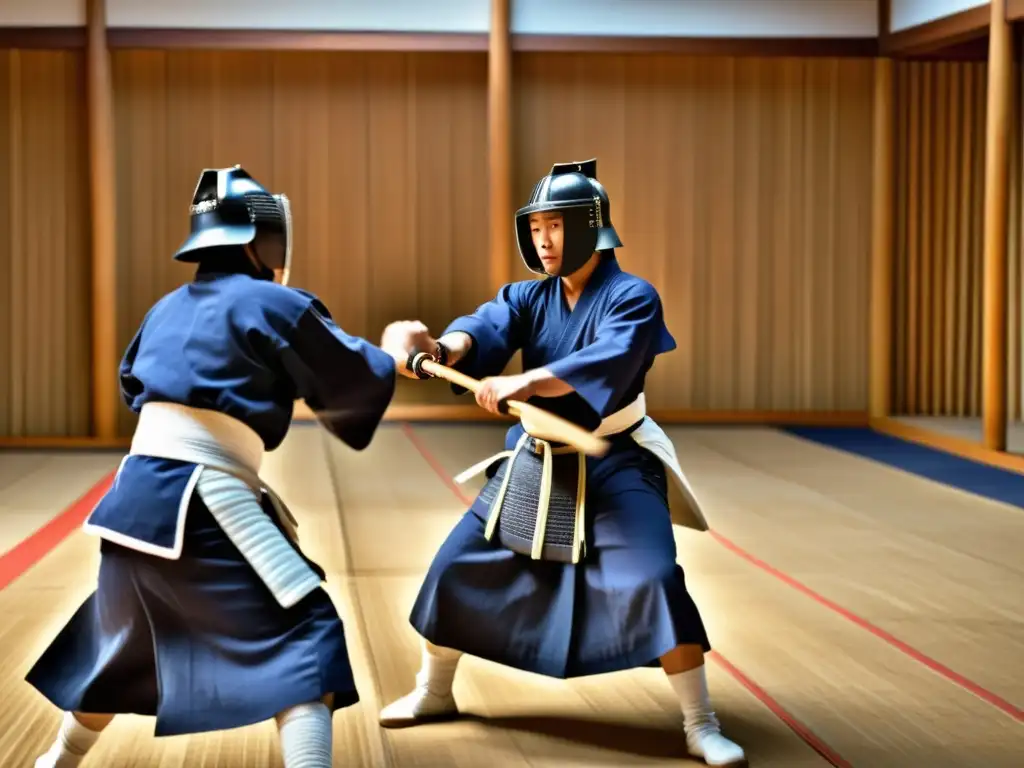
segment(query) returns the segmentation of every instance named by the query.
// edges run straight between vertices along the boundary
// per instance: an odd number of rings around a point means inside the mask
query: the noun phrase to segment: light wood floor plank
[[[965,765],[978,758],[977,749],[984,749],[985,765],[1014,765],[1024,747],[1021,725],[828,609],[722,547],[710,537],[678,529],[680,555],[717,647],[742,667],[741,659],[752,659],[749,672],[793,711],[853,764],[892,764]],[[851,516],[822,489],[813,490],[748,464],[762,453],[780,469],[798,467],[813,477],[815,467],[830,467],[834,476],[848,456],[800,441],[791,454],[789,437],[764,429],[672,429],[672,434],[682,463],[707,505],[712,524],[753,553],[806,582],[817,579],[847,586],[844,598],[865,587],[890,605],[890,615],[900,617],[889,630],[916,639],[930,628],[932,641],[919,646],[953,662],[961,658],[971,641],[981,643],[971,660],[1012,693],[1022,682],[1013,634],[1007,639],[1000,624],[972,625],[977,634],[968,641],[955,613],[957,605],[930,590],[936,581],[923,566],[940,556],[967,558],[924,538],[901,534],[861,512]],[[501,448],[500,429],[453,432],[437,426],[416,426],[415,435],[450,475]],[[1023,593],[1009,572],[971,559],[960,562],[962,607],[989,600],[987,589],[1009,590],[990,599],[1006,608]],[[958,492],[932,487],[922,491],[932,512],[943,498],[956,506]],[[905,606],[934,605],[929,628],[909,626],[916,615]],[[918,479],[894,472],[889,484],[919,484]],[[743,460],[730,459],[725,449],[745,452]],[[896,584],[892,575],[904,569],[904,579]],[[877,721],[876,727],[861,727],[860,720]],[[912,492],[896,486],[895,496]],[[875,488],[878,480],[871,476],[866,483]],[[856,475],[856,464],[845,471]]]
[[[82,496],[104,477],[116,469],[121,458],[118,454],[106,452],[32,451],[0,451],[0,554],[9,550],[31,535]]]
[[[671,433],[681,460],[711,509],[711,524],[736,544],[814,590],[1018,707],[1024,705],[1024,557],[1024,512],[859,457],[826,448],[774,430],[740,428],[729,430],[672,428]]]
[[[571,681],[550,680],[467,658],[456,682],[456,694],[467,716],[458,722],[398,731],[381,730],[375,721],[380,707],[408,690],[419,662],[418,641],[406,618],[421,578],[436,549],[465,507],[399,424],[388,424],[366,452],[353,452],[314,427],[297,428],[264,465],[265,479],[283,495],[300,521],[300,536],[308,553],[329,571],[327,589],[343,616],[362,701],[334,717],[336,766],[548,766],[701,765],[683,756],[678,706],[660,670],[642,670]],[[983,678],[1015,697],[1024,676],[1016,664],[1013,591],[1021,595],[1018,573],[1002,548],[1018,529],[987,530],[1008,513],[997,505],[975,503],[908,476],[767,430],[694,429],[672,434],[685,467],[708,502],[713,525],[744,548],[931,653]],[[706,536],[678,530],[680,556],[717,650],[855,766],[1015,766],[1024,752],[1021,725]],[[27,766],[54,736],[59,714],[22,681],[29,664],[93,587],[98,559],[96,540],[77,532],[0,594],[0,673],[0,765]],[[124,717],[116,721],[83,766],[193,768],[281,765],[273,723],[216,734],[153,739],[151,718]],[[820,766],[828,763],[713,661],[708,668],[715,703],[728,732],[745,745],[753,766]],[[413,430],[441,471],[449,476],[501,448],[502,427],[434,425]],[[0,472],[0,491],[41,468],[29,463]],[[82,494],[55,487],[51,507]],[[965,508],[983,507],[975,523],[962,520]],[[472,497],[482,479],[463,490]]]
[[[645,670],[575,681],[551,680],[470,658],[462,663],[454,691],[466,717],[456,722],[385,732],[394,749],[395,765],[470,766],[501,760],[503,765],[700,765],[687,758],[681,732],[681,714],[662,672]],[[376,526],[363,526],[360,519],[368,513],[361,503],[370,485],[343,482],[338,489],[344,526],[353,550],[378,551],[384,547],[380,540],[385,535],[390,553],[387,567],[356,579],[369,635],[383,640],[374,644],[373,660],[385,704],[409,691],[419,664],[419,642],[407,616],[425,569],[443,538],[463,513],[463,505],[398,427],[388,427],[377,434],[381,449],[402,467],[403,485],[393,484],[394,464],[381,467],[369,457],[331,443],[331,450],[340,478],[361,477],[366,484],[373,481],[374,466],[392,506],[375,506],[372,513]],[[739,738],[772,743],[756,764],[785,766],[828,765],[761,704],[714,665],[708,669],[721,706],[723,721]],[[453,440],[466,439],[461,428]]]

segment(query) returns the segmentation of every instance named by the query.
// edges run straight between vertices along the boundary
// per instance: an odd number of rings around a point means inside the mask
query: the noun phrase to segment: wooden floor
[[[716,648],[708,667],[713,697],[727,733],[746,747],[751,766],[787,768],[806,766],[923,767],[1024,766],[1024,511],[764,428],[674,428],[669,430],[684,466],[708,506],[713,535],[677,530],[679,556]],[[363,702],[335,716],[336,766],[573,766],[702,765],[685,757],[678,706],[661,672],[647,669],[567,682],[544,679],[467,658],[454,688],[466,717],[460,722],[385,732],[375,724],[379,707],[409,690],[418,662],[417,639],[406,618],[424,569],[477,486],[458,489],[450,476],[499,448],[501,426],[405,426],[389,423],[366,452],[354,453],[312,426],[297,426],[282,449],[267,457],[265,476],[295,510],[306,549],[329,570],[328,589],[345,621]],[[1,592],[0,767],[29,766],[55,735],[59,714],[21,680],[28,666],[93,586],[98,559],[96,541],[76,531]],[[272,723],[211,735],[153,740],[151,719],[125,716],[109,728],[83,766],[196,768],[281,765]],[[0,546],[7,550],[55,516],[117,465],[117,454],[0,454]]]

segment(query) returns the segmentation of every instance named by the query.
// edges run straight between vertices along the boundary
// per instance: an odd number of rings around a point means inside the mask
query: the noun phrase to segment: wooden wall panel
[[[897,215],[894,331],[895,343],[893,412],[897,414],[981,416],[981,323],[986,65],[978,62],[898,62],[897,67]]]
[[[1024,190],[1024,156],[1021,131],[1022,87],[1021,71],[1018,60],[1013,69],[1014,87],[1014,97],[1011,107],[1011,119],[1009,149],[1008,235],[1007,302],[1008,331],[1007,336],[1007,418],[1010,423],[1024,420],[1024,408],[1022,366],[1024,362],[1024,270],[1024,258],[1022,258],[1024,217],[1022,194]]]
[[[525,199],[534,181],[556,161],[595,156],[612,198],[613,218],[627,246],[620,254],[624,266],[651,280],[661,290],[679,349],[661,361],[650,379],[650,406],[660,410],[858,410],[866,408],[870,237],[872,61],[865,59],[700,58],[677,56],[521,53],[515,63],[516,202]],[[489,297],[487,267],[486,56],[472,53],[182,52],[124,50],[114,53],[118,147],[119,244],[122,347],[155,299],[189,277],[190,270],[169,258],[188,229],[185,211],[199,168],[240,162],[269,185],[293,196],[297,229],[294,283],[318,292],[348,331],[376,338],[388,320],[418,316],[436,330]],[[453,402],[445,386],[403,383],[399,402]],[[515,279],[530,276],[514,256]],[[125,411],[121,430],[129,432],[132,419]]]
[[[191,269],[173,262],[170,257],[188,231],[187,207],[200,169],[241,163],[261,182],[292,197],[296,233],[292,284],[317,292],[346,331],[377,340],[387,321],[417,317],[439,332],[455,315],[471,310],[488,295],[486,108],[486,55],[474,53],[175,52],[126,50],[114,52],[118,172],[121,341],[124,347],[147,310],[158,297],[190,277]],[[453,402],[447,387],[403,383],[399,401]],[[124,410],[122,431],[129,432],[133,417]]]
[[[87,153],[84,130],[84,59],[80,52],[0,50],[0,437],[81,436],[89,434],[89,310]]]
[[[659,409],[771,410],[858,410],[867,408],[867,361],[871,219],[872,60],[852,59],[712,58],[523,53],[516,56],[517,202],[525,201],[534,182],[555,162],[598,156],[600,177],[610,193],[613,221],[625,244],[619,255],[624,267],[651,281],[661,292],[679,349],[658,362],[649,377],[649,405]],[[516,277],[529,274],[517,261]]]

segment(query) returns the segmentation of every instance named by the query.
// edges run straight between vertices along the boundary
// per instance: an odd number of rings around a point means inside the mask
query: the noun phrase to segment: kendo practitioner
[[[485,470],[490,479],[434,557],[411,613],[411,623],[426,642],[414,691],[383,709],[379,720],[384,727],[405,726],[458,713],[451,686],[462,653],[550,677],[566,678],[661,665],[681,703],[688,752],[715,766],[743,761],[744,750],[723,736],[709,699],[703,657],[711,648],[701,616],[686,586],[673,538],[673,516],[692,529],[708,530],[704,515],[679,465],[671,441],[645,411],[644,380],[656,357],[677,346],[665,325],[660,297],[652,284],[621,269],[613,249],[623,246],[610,219],[609,195],[597,180],[596,162],[556,164],[536,185],[527,204],[514,215],[519,251],[528,269],[546,278],[511,283],[470,315],[455,319],[436,342],[428,335],[415,338],[409,362],[416,373],[423,354],[483,381],[476,401],[489,411],[500,412],[506,400],[529,401],[607,438],[612,446],[603,458],[593,458],[530,436],[519,423],[508,430],[504,451],[461,474],[458,483]],[[501,375],[516,350],[522,350],[524,374]]]
[[[112,486],[87,519],[84,528],[101,539],[98,585],[26,676],[29,682],[65,713],[55,743],[36,763],[37,768],[77,766],[117,712],[155,716],[156,737],[233,728],[276,718],[285,766],[331,766],[332,712],[358,702],[341,619],[321,584],[325,572],[300,552],[293,519],[282,501],[258,476],[264,453],[280,446],[289,428],[295,399],[304,399],[327,430],[357,451],[368,446],[394,393],[396,370],[404,374],[410,322],[389,327],[383,339],[397,355],[343,332],[315,295],[287,286],[292,246],[290,207],[286,195],[270,194],[241,167],[202,171],[191,206],[191,233],[173,258],[198,265],[194,280],[163,297],[149,310],[120,363],[120,385],[125,402],[139,416],[130,451],[120,464]]]

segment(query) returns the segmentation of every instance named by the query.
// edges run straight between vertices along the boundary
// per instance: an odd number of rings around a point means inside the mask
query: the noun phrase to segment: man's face
[[[529,220],[533,243],[545,272],[549,275],[557,275],[562,265],[563,241],[564,230],[562,214],[557,212],[543,212],[531,215]]]

